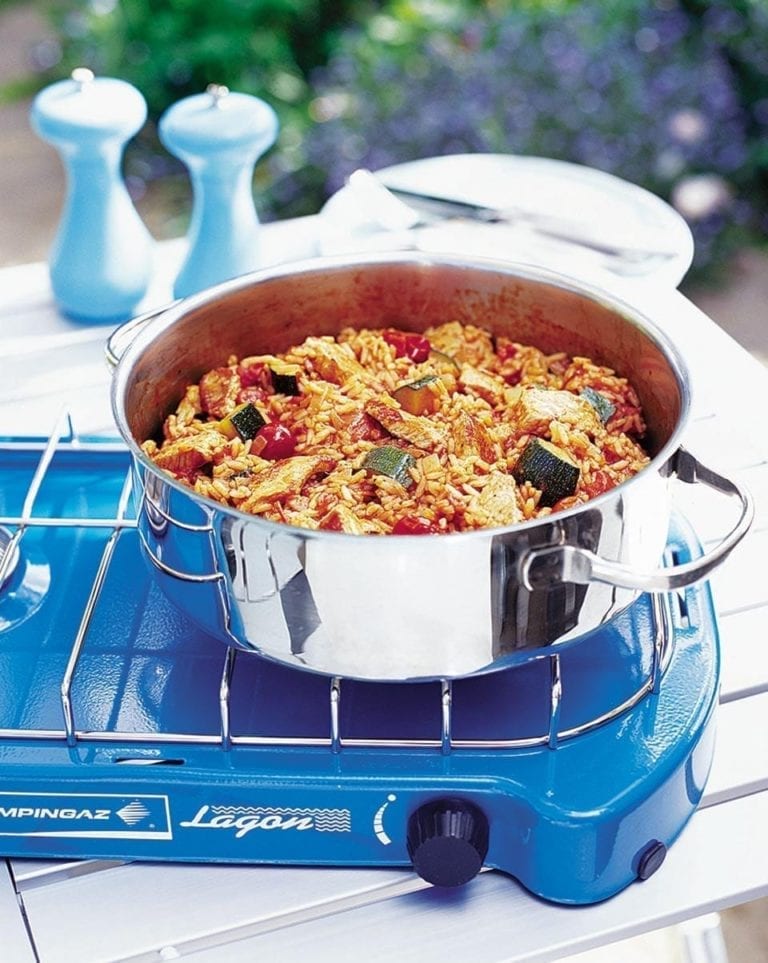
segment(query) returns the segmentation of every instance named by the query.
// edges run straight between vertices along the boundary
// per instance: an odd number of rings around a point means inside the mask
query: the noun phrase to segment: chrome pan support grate
[[[114,727],[91,728],[83,722],[74,692],[83,653],[95,629],[93,621],[116,563],[118,545],[127,538],[133,554],[129,563],[122,559],[118,565],[132,569],[132,580],[152,580],[148,567],[139,558],[135,513],[132,509],[130,460],[121,444],[78,439],[65,412],[47,441],[11,439],[0,442],[3,461],[12,474],[17,463],[34,465],[23,477],[23,491],[18,491],[20,480],[13,478],[15,511],[2,511],[0,523],[5,536],[0,543],[0,584],[8,594],[20,576],[19,559],[25,556],[25,543],[37,529],[76,533],[98,529],[103,540],[97,565],[76,618],[69,613],[74,632],[54,698],[60,707],[61,728],[0,724],[0,738],[10,740],[64,740],[69,747],[96,742],[116,743],[217,745],[226,750],[233,746],[275,746],[326,747],[336,754],[344,748],[369,749],[382,748],[439,749],[444,755],[456,750],[507,750],[556,745],[596,728],[631,709],[658,687],[672,653],[674,630],[670,598],[656,594],[645,601],[650,618],[642,617],[642,634],[647,636],[627,660],[633,669],[624,685],[614,686],[616,692],[575,715],[567,712],[570,678],[580,687],[589,670],[569,671],[569,654],[548,656],[534,663],[540,706],[528,725],[510,735],[470,732],[456,722],[457,693],[461,703],[471,688],[498,689],[492,701],[498,703],[512,672],[521,677],[524,667],[473,679],[432,683],[367,683],[312,676],[313,698],[325,701],[325,710],[315,713],[311,734],[288,734],[281,725],[273,732],[238,731],[233,724],[233,696],[237,673],[252,675],[254,664],[291,681],[307,673],[278,668],[256,657],[210,640],[210,651],[220,658],[217,687],[218,718],[215,732],[194,732],[143,724],[141,729]],[[343,723],[346,695],[351,691],[355,705],[365,701],[365,692],[387,690],[382,698],[395,705],[390,693],[399,686],[422,689],[435,704],[427,731],[405,737],[389,735],[381,725],[374,734],[366,734],[357,724],[347,733]],[[70,467],[94,465],[109,476],[117,494],[108,517],[90,507],[85,511],[56,514],[40,495],[48,489],[67,488]],[[512,691],[508,710],[518,712],[520,699]],[[26,619],[31,631],[35,620],[45,615],[41,612]],[[78,566],[76,553],[69,564]]]

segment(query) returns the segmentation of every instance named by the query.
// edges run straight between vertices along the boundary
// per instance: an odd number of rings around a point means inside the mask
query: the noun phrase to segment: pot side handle
[[[546,588],[562,583],[586,584],[596,581],[619,587],[654,593],[665,592],[683,588],[704,579],[723,562],[748,531],[754,516],[754,502],[751,494],[744,486],[720,475],[702,464],[685,449],[679,448],[676,454],[673,470],[679,480],[690,484],[701,483],[729,497],[736,497],[741,503],[741,512],[735,525],[712,550],[689,562],[662,568],[647,573],[639,572],[621,564],[604,559],[589,550],[577,546],[565,545],[533,550],[520,560],[520,580],[529,590]]]
[[[126,350],[145,325],[177,304],[180,298],[169,303],[135,317],[115,329],[108,339],[105,348],[106,361],[110,368],[116,368]]]

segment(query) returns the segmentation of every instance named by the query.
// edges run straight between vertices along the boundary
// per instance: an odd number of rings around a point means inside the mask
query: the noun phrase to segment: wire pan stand
[[[343,679],[331,678],[329,685],[329,735],[324,737],[249,736],[232,734],[230,723],[230,693],[237,653],[233,647],[226,650],[219,688],[220,730],[218,734],[77,730],[71,690],[75,672],[118,540],[124,530],[138,528],[136,519],[126,517],[132,492],[131,471],[126,474],[114,518],[56,517],[35,517],[34,510],[35,501],[56,452],[62,450],[90,453],[126,450],[122,443],[82,442],[75,435],[69,413],[65,409],[58,418],[51,436],[44,442],[4,441],[1,446],[4,450],[17,452],[41,450],[41,456],[27,490],[20,516],[0,516],[0,526],[10,526],[13,530],[0,546],[0,590],[19,558],[19,546],[26,531],[35,527],[101,528],[110,530],[75,636],[60,687],[60,701],[64,722],[63,730],[47,729],[0,728],[0,738],[26,740],[64,740],[72,748],[80,742],[211,744],[227,749],[234,745],[265,746],[327,747],[336,754],[345,746],[360,748],[439,748],[445,755],[454,749],[502,750],[546,746],[553,748],[561,741],[585,733],[620,715],[657,690],[672,651],[671,615],[668,595],[651,595],[654,632],[654,640],[650,672],[638,690],[623,702],[596,718],[566,730],[559,729],[563,689],[559,654],[550,655],[550,698],[548,731],[540,735],[509,739],[456,740],[452,734],[452,684],[450,680],[441,680],[441,730],[439,739],[342,738],[340,732],[340,711]]]

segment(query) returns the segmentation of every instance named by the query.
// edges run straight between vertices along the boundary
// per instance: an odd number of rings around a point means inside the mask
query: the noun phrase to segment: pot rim
[[[573,517],[609,501],[642,481],[652,469],[658,471],[671,460],[680,447],[680,440],[691,409],[690,378],[688,368],[679,350],[662,329],[643,312],[619,296],[585,280],[532,263],[453,254],[400,251],[369,254],[320,256],[274,265],[215,285],[173,303],[153,317],[133,338],[121,356],[113,372],[110,396],[113,416],[122,437],[135,459],[161,481],[190,498],[212,516],[217,513],[256,524],[269,535],[294,531],[309,539],[361,539],[355,534],[298,527],[272,521],[221,503],[190,488],[161,469],[143,452],[127,425],[124,402],[127,381],[135,360],[161,335],[191,312],[210,305],[232,293],[264,282],[319,272],[324,273],[368,266],[397,265],[443,266],[509,275],[536,282],[542,282],[585,297],[621,315],[624,321],[637,327],[656,344],[673,371],[680,393],[680,412],[673,432],[646,466],[631,478],[584,503],[544,517],[497,527],[417,536],[424,542],[467,539],[526,531]]]

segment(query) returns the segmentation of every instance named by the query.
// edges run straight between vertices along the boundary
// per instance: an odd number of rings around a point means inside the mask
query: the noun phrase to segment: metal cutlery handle
[[[676,256],[676,251],[639,244],[629,237],[620,242],[605,238],[600,230],[582,221],[513,206],[493,207],[388,185],[378,181],[395,198],[412,208],[434,218],[462,218],[488,224],[508,224],[523,223],[539,234],[582,247],[610,257],[616,257],[632,261],[642,261],[650,259],[668,259]]]

